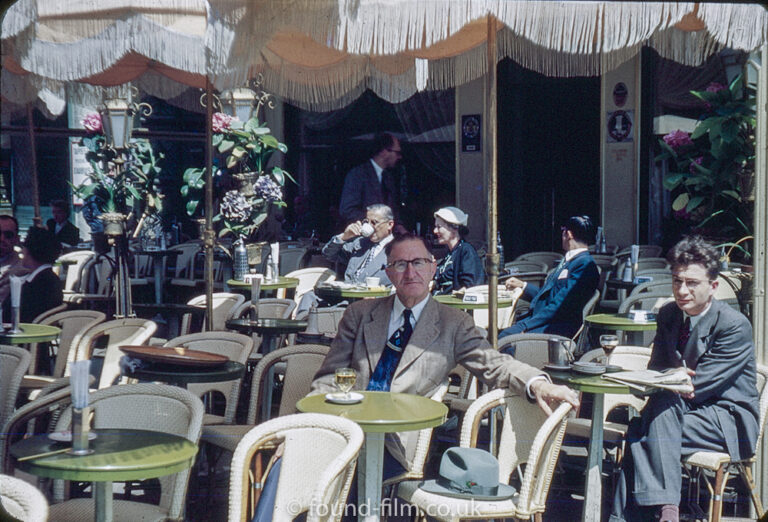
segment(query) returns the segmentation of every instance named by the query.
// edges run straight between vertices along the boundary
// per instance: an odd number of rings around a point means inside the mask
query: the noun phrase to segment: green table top
[[[352,420],[361,426],[364,432],[389,433],[403,431],[412,431],[437,426],[445,422],[447,415],[448,409],[444,404],[422,396],[410,394],[387,392],[357,391],[364,395],[364,399],[356,404],[345,405],[328,402],[323,394],[308,396],[297,402],[297,409],[302,412],[323,413],[341,416]]]
[[[631,394],[630,390],[628,386],[603,379],[600,375],[587,375],[575,373],[568,371],[545,370],[550,376],[554,382],[565,384],[570,387],[577,390],[589,393],[603,394],[607,393],[624,394]]]
[[[271,290],[295,288],[299,285],[299,278],[290,278],[282,276],[279,276],[277,281],[270,281],[262,280],[260,287],[261,291],[269,291]],[[246,282],[233,279],[227,280],[227,284],[230,288],[241,290],[246,289],[250,290],[252,288],[252,284],[250,281]]]
[[[91,441],[89,447],[95,451],[91,455],[75,456],[64,452],[17,462],[17,467],[38,476],[68,480],[95,481],[99,482],[148,479],[173,474],[190,467],[193,463],[198,448],[196,444],[182,437],[171,434],[144,430],[100,429],[95,431],[97,438]],[[52,441],[45,435],[38,435],[18,442],[10,447],[10,454],[16,458],[58,451],[72,444]]]
[[[355,299],[370,298],[385,297],[391,295],[391,289],[387,287],[363,288],[342,288],[320,285],[315,287],[315,293],[318,297],[329,300],[342,298],[347,299]]]
[[[51,341],[57,339],[61,332],[60,328],[52,326],[29,323],[20,323],[19,326],[21,333],[0,332],[0,344],[21,344]],[[10,325],[4,325],[10,329]]]
[[[245,372],[245,365],[235,361],[228,361],[224,364],[211,367],[203,367],[155,364],[144,368],[138,368],[134,370],[126,369],[124,375],[132,378],[176,384],[181,386],[191,383],[204,383],[229,381],[241,378]]]
[[[656,321],[635,322],[625,314],[611,313],[604,313],[602,314],[595,314],[587,316],[585,320],[588,326],[612,330],[633,331],[648,331],[656,329]]]
[[[438,295],[433,297],[437,302],[456,308],[467,310],[482,309],[488,309],[489,305],[489,302],[481,303],[465,302],[460,298],[450,295]],[[507,308],[513,306],[517,299],[509,298],[498,298],[498,308]]]
[[[277,318],[259,318],[254,321],[247,319],[233,319],[226,321],[226,328],[234,330],[242,333],[251,334],[254,332],[262,334],[284,334],[295,333],[306,330],[308,324],[306,320],[279,319]]]

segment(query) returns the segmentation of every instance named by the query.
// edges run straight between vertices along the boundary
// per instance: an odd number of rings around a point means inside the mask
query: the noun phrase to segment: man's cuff
[[[343,244],[345,241],[341,239],[342,234],[337,234],[339,235],[335,235],[332,237],[332,241],[336,244]]]
[[[540,380],[544,380],[550,383],[552,382],[549,376],[545,374],[542,374],[535,376],[528,380],[526,384],[526,394],[529,399],[535,400],[536,398],[532,391],[532,384]]]
[[[524,294],[526,288],[528,284],[528,282],[527,281],[523,281],[523,287],[522,285],[521,289]]]

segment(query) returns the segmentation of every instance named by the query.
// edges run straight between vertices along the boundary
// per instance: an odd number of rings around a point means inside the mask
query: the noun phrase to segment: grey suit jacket
[[[542,375],[540,371],[492,349],[467,313],[438,303],[430,297],[416,325],[391,383],[391,391],[431,396],[447,378],[450,371],[460,363],[480,380],[493,388],[508,388],[520,394],[525,393],[525,385],[533,376]],[[325,393],[337,390],[333,383],[335,368],[352,366],[357,372],[356,390],[365,390],[385,346],[389,321],[395,296],[357,301],[348,307],[339,325],[338,333],[324,362],[312,383],[312,393]],[[391,454],[409,469],[414,454],[417,432],[407,432],[387,439],[387,447]]]
[[[359,282],[364,282],[366,277],[379,277],[381,285],[389,285],[390,281],[384,269],[386,262],[386,250],[382,248],[360,273],[356,278],[355,274],[364,261],[369,251],[375,244],[368,239],[360,236],[348,241],[338,244],[333,237],[323,248],[322,253],[329,261],[347,263],[347,267],[345,271],[345,281],[350,283]]]
[[[681,356],[687,366],[696,372],[693,381],[695,397],[688,402],[693,408],[713,405],[717,418],[712,422],[720,425],[730,454],[734,459],[746,459],[753,455],[759,430],[759,401],[756,383],[756,363],[751,326],[746,317],[723,302],[714,300],[706,315],[694,326]],[[648,368],[659,370],[682,366],[681,358],[676,346],[683,320],[683,314],[674,302],[666,305],[658,312],[657,331]]]

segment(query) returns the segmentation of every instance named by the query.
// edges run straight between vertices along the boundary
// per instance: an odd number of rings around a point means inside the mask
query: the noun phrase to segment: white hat
[[[444,207],[435,212],[433,216],[441,218],[448,223],[463,226],[467,226],[468,219],[468,215],[460,209],[456,207]]]

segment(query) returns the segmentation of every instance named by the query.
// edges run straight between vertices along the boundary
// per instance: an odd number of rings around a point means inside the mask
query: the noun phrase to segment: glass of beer
[[[335,370],[335,384],[344,395],[345,400],[349,398],[349,392],[355,384],[356,380],[356,371],[352,368],[339,368]]]
[[[608,334],[603,334],[605,335],[600,335],[599,340],[602,348],[605,354],[605,362],[607,365],[609,356],[619,343],[618,335]]]

